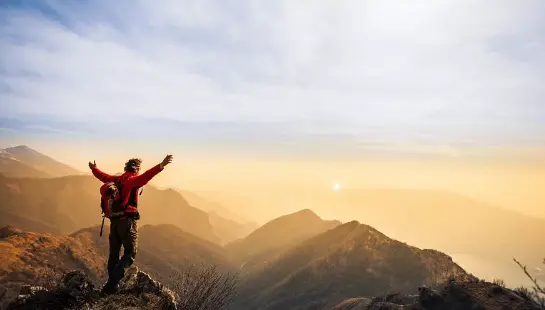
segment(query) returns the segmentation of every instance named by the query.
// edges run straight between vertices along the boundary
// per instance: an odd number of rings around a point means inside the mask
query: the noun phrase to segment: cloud
[[[176,121],[297,122],[301,130],[319,131],[324,121],[343,126],[347,132],[360,133],[363,139],[373,139],[372,133],[379,130],[399,139],[460,139],[526,137],[545,132],[545,88],[545,24],[540,15],[545,9],[543,1],[410,1],[235,1],[127,1],[71,1],[49,0],[41,4],[31,1],[9,6],[0,6],[0,111],[11,118],[33,113],[82,122],[149,117]]]

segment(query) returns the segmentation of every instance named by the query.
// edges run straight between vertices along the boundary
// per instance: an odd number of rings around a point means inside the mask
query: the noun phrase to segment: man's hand
[[[160,165],[161,165],[161,168],[163,168],[167,165],[172,162],[173,156],[171,155],[167,155],[163,160]]]
[[[96,168],[96,163],[94,160],[93,162],[89,162],[89,168],[92,169]]]

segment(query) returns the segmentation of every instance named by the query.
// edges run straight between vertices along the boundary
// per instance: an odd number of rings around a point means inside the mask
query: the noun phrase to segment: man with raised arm
[[[108,274],[108,280],[103,288],[103,292],[107,294],[112,294],[118,291],[119,283],[125,274],[126,269],[130,267],[134,262],[137,250],[138,231],[138,227],[137,223],[140,218],[138,210],[138,192],[141,187],[145,185],[155,176],[163,170],[165,166],[172,162],[172,155],[167,155],[162,162],[141,174],[139,174],[142,162],[142,160],[137,158],[130,159],[125,163],[124,172],[121,176],[112,176],[98,169],[95,162],[89,162],[89,166],[94,176],[102,182],[107,183],[113,182],[120,185],[120,198],[124,207],[124,211],[120,217],[110,218],[109,251],[109,255],[107,268]],[[124,249],[124,253],[120,260],[120,252],[122,245]]]

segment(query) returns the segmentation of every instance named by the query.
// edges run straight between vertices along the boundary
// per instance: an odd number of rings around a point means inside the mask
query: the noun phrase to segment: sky
[[[268,152],[290,150],[353,152],[357,149],[432,152],[455,156],[468,146],[493,147],[504,145],[542,147],[545,143],[545,23],[541,17],[545,9],[545,2],[539,0],[449,1],[257,1],[115,1],[26,1],[4,0],[0,5],[0,131],[4,144],[32,141],[129,141],[211,145],[245,151],[264,149]]]
[[[145,168],[161,160],[167,153],[175,154],[174,166],[156,179],[158,185],[207,190],[230,189],[238,195],[254,193],[257,200],[271,200],[271,212],[284,213],[288,207],[278,209],[278,199],[291,190],[304,191],[306,185],[328,190],[337,182],[344,187],[414,187],[448,189],[543,216],[541,186],[545,173],[545,45],[545,1],[519,0],[364,1],[360,0],[245,1],[123,0],[66,1],[56,0],[37,1],[5,0],[0,3],[0,147],[25,144],[85,172],[88,160],[95,160],[103,170],[115,172],[128,157],[143,157]],[[510,157],[510,164],[493,161],[500,157]],[[302,205],[294,202],[291,211]]]

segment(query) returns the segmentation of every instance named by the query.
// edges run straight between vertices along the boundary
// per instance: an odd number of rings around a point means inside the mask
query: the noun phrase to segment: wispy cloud
[[[342,127],[345,132],[359,134],[361,139],[374,140],[378,131],[401,140],[418,140],[425,136],[433,140],[514,139],[543,136],[545,125],[545,24],[541,17],[545,9],[544,1],[472,1],[306,1],[144,1],[9,1],[0,6],[0,109],[3,115],[14,118],[34,113],[81,123],[146,117],[173,121],[284,122],[297,123],[297,133]],[[168,123],[139,124],[139,130],[157,130]]]

